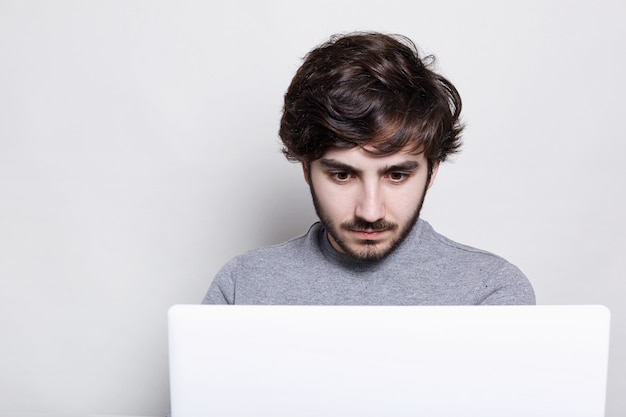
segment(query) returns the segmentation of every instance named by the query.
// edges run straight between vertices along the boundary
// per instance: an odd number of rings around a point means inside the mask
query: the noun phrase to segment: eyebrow
[[[382,168],[377,171],[381,175],[386,173],[400,171],[413,171],[421,165],[416,161],[408,160],[403,162]],[[349,172],[359,173],[362,171],[349,165],[334,159],[320,159],[319,161],[322,166],[327,169],[332,169],[344,171]]]
[[[407,161],[389,166],[379,171],[379,173],[384,173],[400,171],[414,171],[421,165],[416,161],[407,160]]]
[[[347,164],[338,161],[334,159],[320,159],[320,165],[327,169],[333,169],[345,171],[356,172],[360,172],[360,171],[353,167]]]

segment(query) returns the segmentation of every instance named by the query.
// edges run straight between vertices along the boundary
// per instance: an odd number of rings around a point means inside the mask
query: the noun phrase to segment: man
[[[297,72],[285,96],[280,132],[284,153],[289,160],[300,162],[320,221],[312,225],[305,235],[275,246],[255,250],[237,257],[225,265],[216,276],[203,302],[213,304],[425,305],[533,304],[535,300],[531,284],[517,268],[498,256],[454,242],[436,233],[419,215],[428,188],[433,184],[441,162],[459,149],[463,127],[460,122],[461,100],[455,86],[429,68],[430,57],[422,61],[414,44],[407,38],[376,33],[356,33],[344,36],[336,36],[310,52]]]

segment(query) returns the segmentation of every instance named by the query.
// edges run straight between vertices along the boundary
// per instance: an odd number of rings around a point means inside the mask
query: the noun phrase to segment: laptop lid
[[[427,306],[247,306],[179,305],[169,310],[169,342],[171,405],[172,417],[214,416],[219,417],[401,417],[405,416],[454,417],[472,416],[489,417],[604,417],[609,343],[609,311],[603,306]]]

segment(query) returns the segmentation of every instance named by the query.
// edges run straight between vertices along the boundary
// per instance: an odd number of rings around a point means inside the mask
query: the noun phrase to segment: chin
[[[355,248],[350,248],[347,254],[358,260],[365,261],[379,261],[383,259],[393,251],[394,247],[393,245],[377,245],[374,241],[368,242],[367,241],[360,244]]]

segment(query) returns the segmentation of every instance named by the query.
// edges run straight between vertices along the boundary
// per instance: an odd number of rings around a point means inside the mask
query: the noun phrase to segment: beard
[[[309,181],[311,195],[316,213],[327,232],[343,253],[357,260],[362,261],[376,262],[383,259],[391,253],[404,241],[411,231],[419,218],[420,213],[424,202],[428,186],[424,188],[421,199],[412,214],[404,224],[400,224],[382,219],[375,222],[370,222],[357,217],[337,225],[325,211],[316,195],[312,181]],[[398,232],[387,242],[379,242],[375,240],[359,240],[357,244],[350,244],[341,238],[341,230],[346,231],[356,231],[379,232],[385,231]]]

